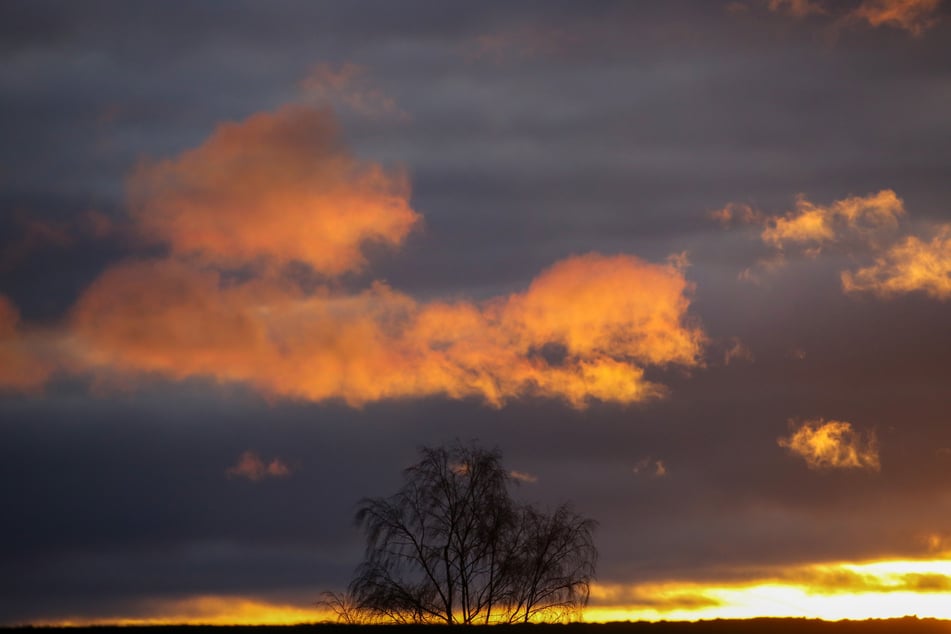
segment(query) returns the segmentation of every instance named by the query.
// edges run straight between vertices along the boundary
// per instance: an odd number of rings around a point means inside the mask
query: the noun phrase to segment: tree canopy
[[[404,470],[403,486],[391,497],[363,499],[355,518],[367,537],[365,555],[345,595],[331,595],[327,602],[347,621],[465,624],[565,620],[576,617],[587,603],[598,555],[592,539],[596,523],[563,504],[549,513],[515,501],[511,495],[512,477],[503,466],[499,451],[457,444],[450,447],[422,448],[419,462]]]

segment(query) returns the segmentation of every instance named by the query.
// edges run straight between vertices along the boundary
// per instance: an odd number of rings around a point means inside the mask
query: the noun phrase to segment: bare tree
[[[540,620],[567,619],[586,605],[597,554],[591,537],[596,524],[562,505],[551,515],[515,502],[510,495],[511,478],[502,465],[500,452],[459,445],[448,448],[422,448],[420,461],[404,471],[404,484],[394,496],[362,500],[356,518],[367,537],[366,553],[345,598],[348,619],[359,613],[361,620],[406,623],[472,624]]]
[[[352,596],[348,593],[328,591],[320,593],[321,598],[315,603],[316,607],[325,609],[333,613],[338,622],[350,625],[359,624],[364,622],[364,616],[355,603]]]
[[[592,537],[596,523],[575,513],[566,505],[562,505],[551,514],[542,513],[531,507],[523,507],[513,557],[518,570],[512,577],[514,588],[508,610],[511,621],[520,620],[526,622],[544,617],[555,619],[567,618],[587,603],[589,596],[590,580],[594,577],[597,553]]]

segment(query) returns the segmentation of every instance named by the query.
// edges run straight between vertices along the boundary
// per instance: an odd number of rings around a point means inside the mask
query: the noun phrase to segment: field
[[[716,620],[696,622],[623,623],[548,625],[527,625],[476,627],[470,629],[487,630],[493,634],[517,633],[538,634],[756,634],[762,633],[869,634],[951,634],[951,621],[929,619],[903,618],[901,619],[833,622],[803,619]],[[445,626],[413,626],[381,625],[369,626],[326,624],[283,626],[97,626],[67,628],[35,627],[0,628],[0,633],[21,633],[40,630],[45,634],[62,631],[66,634],[109,634],[121,629],[121,634],[357,634],[366,630],[372,634],[405,633],[422,629],[431,631]]]

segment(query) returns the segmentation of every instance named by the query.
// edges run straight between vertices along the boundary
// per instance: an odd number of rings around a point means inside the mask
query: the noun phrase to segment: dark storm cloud
[[[424,227],[397,252],[369,253],[375,274],[414,297],[486,297],[524,288],[536,273],[564,256],[598,250],[660,261],[670,253],[689,251],[692,309],[711,339],[704,368],[651,370],[648,377],[672,388],[666,400],[628,407],[596,403],[582,413],[550,400],[520,399],[496,411],[475,400],[389,401],[355,410],[340,404],[263,403],[240,389],[197,382],[159,384],[127,393],[72,380],[53,383],[41,396],[5,396],[0,403],[0,565],[1,623],[82,614],[106,616],[137,611],[141,599],[201,594],[291,597],[305,605],[318,589],[343,587],[361,551],[350,518],[357,498],[390,493],[418,446],[476,437],[503,450],[509,468],[538,477],[517,494],[547,505],[566,499],[600,522],[601,578],[607,582],[743,579],[777,564],[927,554],[930,536],[946,534],[949,425],[949,304],[915,294],[890,299],[843,294],[838,272],[857,266],[850,252],[794,259],[754,284],[737,278],[770,252],[755,232],[724,230],[707,215],[733,201],[778,214],[793,209],[798,192],[821,204],[893,188],[917,223],[951,221],[948,130],[951,23],[945,2],[936,25],[915,37],[901,29],[851,24],[830,33],[819,15],[800,21],[753,4],[746,13],[729,13],[716,2],[602,3],[380,3],[241,3],[7,2],[0,13],[0,248],[17,254],[0,273],[0,292],[20,308],[26,325],[56,324],[100,273],[127,256],[163,255],[120,231],[96,237],[76,223],[88,211],[101,211],[121,227],[126,218],[126,179],[141,158],[170,158],[203,142],[219,124],[307,98],[298,85],[320,62],[361,64],[367,85],[393,101],[408,119],[377,117],[340,109],[345,136],[357,157],[406,167]],[[881,470],[816,471],[776,443],[796,420],[842,420],[878,435]],[[246,451],[287,464],[291,475],[252,482],[226,473]],[[68,227],[69,242],[25,241],[21,217]],[[723,350],[739,340],[753,359],[722,363]],[[664,463],[663,478],[634,472],[646,460]]]

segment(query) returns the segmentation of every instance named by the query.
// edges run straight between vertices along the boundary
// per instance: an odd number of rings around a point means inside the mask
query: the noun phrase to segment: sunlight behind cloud
[[[289,625],[318,622],[332,619],[332,615],[307,604],[299,605],[284,603],[276,603],[252,596],[200,595],[179,599],[154,599],[141,601],[121,614],[93,616],[80,616],[32,622],[38,626],[78,626],[105,625],[131,626],[184,625],[210,625],[229,626],[252,625]]]
[[[914,617],[951,619],[951,604],[947,600],[947,592],[951,584],[951,560],[931,560],[892,560],[858,563],[839,563],[807,565],[777,570],[745,582],[704,584],[674,581],[626,586],[600,585],[592,589],[592,604],[585,613],[587,621],[644,620],[693,620],[725,618],[790,617],[816,618],[828,620]],[[929,580],[931,585],[919,583],[923,579]]]
[[[761,572],[745,581],[700,583],[674,580],[639,584],[596,583],[591,588],[591,603],[584,613],[586,622],[733,619],[767,617],[814,618],[828,620],[887,619],[905,617],[951,619],[951,606],[946,597],[951,584],[951,561],[944,559],[927,560],[888,560],[858,563],[847,562],[803,565]],[[154,599],[141,601],[119,614],[69,617],[35,622],[35,625],[79,625],[102,624],[125,625],[202,624],[235,625],[284,625],[334,620],[334,615],[309,603],[277,603],[255,596],[200,595],[176,600]]]

